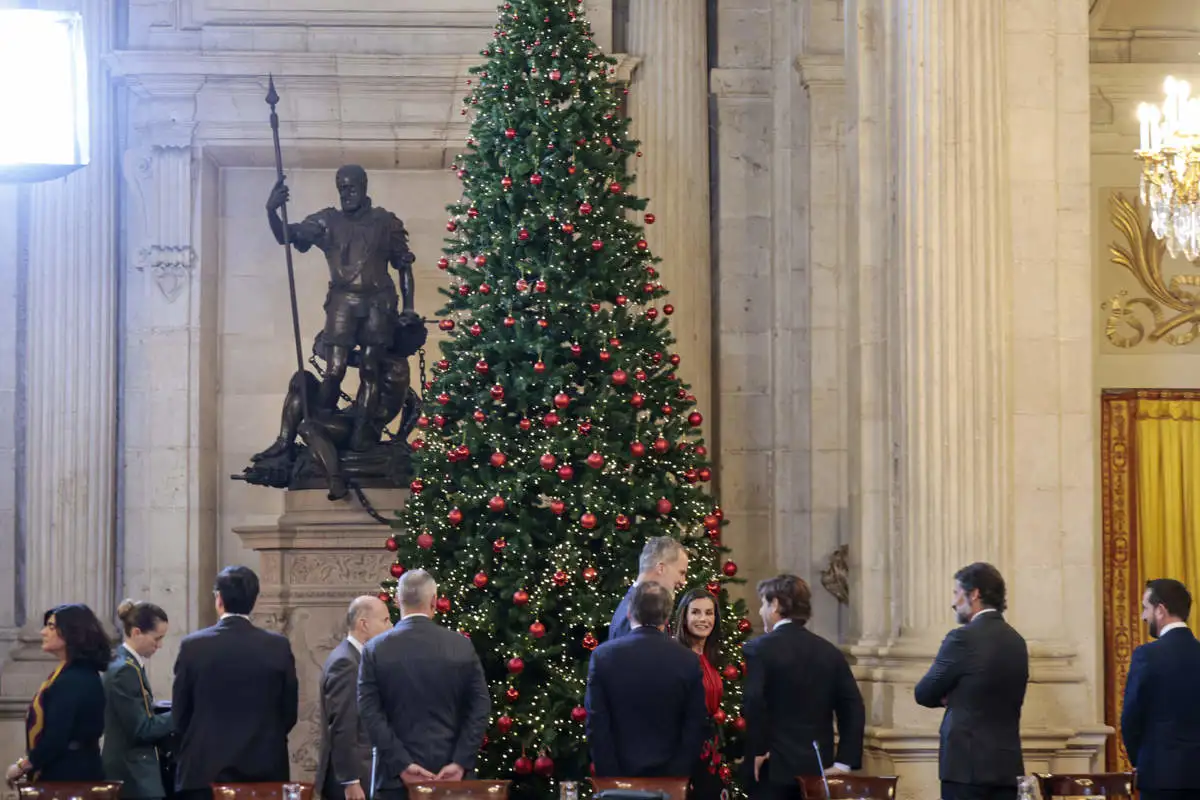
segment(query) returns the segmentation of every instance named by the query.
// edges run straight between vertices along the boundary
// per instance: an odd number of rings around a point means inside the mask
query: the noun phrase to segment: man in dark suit
[[[256,628],[249,619],[260,589],[257,574],[244,566],[225,567],[216,577],[214,594],[219,623],[183,638],[175,666],[172,713],[180,738],[176,784],[180,795],[192,800],[211,797],[210,785],[215,782],[287,781],[290,775],[287,736],[298,719],[298,682],[290,642],[281,635]]]
[[[1127,754],[1136,770],[1139,795],[1144,800],[1169,800],[1200,797],[1200,681],[1200,644],[1187,625],[1192,596],[1181,582],[1170,579],[1157,579],[1147,582],[1143,598],[1143,620],[1147,622],[1152,641],[1137,648],[1133,653],[1127,677],[1121,719],[1121,732]]]
[[[636,585],[630,603],[631,632],[626,636],[602,644],[591,654],[586,692],[586,730],[597,777],[688,777],[695,765],[709,727],[700,664],[695,655],[663,632],[672,610],[672,592],[657,583],[648,581]]]
[[[370,788],[371,764],[371,745],[359,718],[357,703],[357,683],[362,651],[367,642],[392,628],[387,605],[376,596],[364,595],[352,601],[347,614],[348,636],[334,648],[324,664],[320,687],[321,736],[317,770],[314,785],[326,800],[364,800]]]
[[[406,797],[405,782],[432,780],[461,780],[470,776],[485,733],[491,704],[482,666],[469,638],[435,624],[437,585],[425,570],[415,569],[403,573],[396,590],[402,617],[393,630],[371,640],[364,648],[358,683],[359,714],[378,756],[375,796],[386,800]]]
[[[637,586],[646,582],[655,583],[667,589],[672,594],[685,586],[688,566],[688,553],[680,542],[669,537],[654,537],[646,541],[639,560],[639,574],[617,607],[610,623],[608,642],[628,634],[631,630],[630,615],[630,603]]]
[[[946,635],[932,667],[915,687],[915,699],[920,705],[932,708],[946,707],[940,730],[939,771],[943,800],[1009,800],[1017,796],[1017,780],[1024,772],[1020,733],[1021,713],[1029,675],[1029,657],[1025,641],[1001,616],[1006,607],[1005,582],[998,570],[988,563],[974,563],[956,572],[953,605],[960,627]]]
[[[811,615],[811,590],[805,581],[793,575],[783,575],[759,582],[760,613],[766,633],[744,645],[747,680],[744,691],[744,710],[747,732],[747,765],[753,772],[752,797],[787,798],[800,796],[796,777],[820,775],[822,765],[830,776],[861,768],[865,722],[864,701],[845,657],[836,646],[808,630],[806,624]],[[836,751],[834,745],[834,719],[839,733]],[[821,751],[821,764],[817,759],[814,740]]]

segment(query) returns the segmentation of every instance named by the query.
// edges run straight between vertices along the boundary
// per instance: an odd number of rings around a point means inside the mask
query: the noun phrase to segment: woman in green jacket
[[[156,745],[162,743],[173,731],[171,714],[154,714],[154,699],[145,670],[145,662],[157,652],[168,630],[168,617],[161,607],[150,603],[124,600],[117,611],[124,631],[124,640],[104,676],[106,698],[104,739],[102,755],[106,779],[123,781],[120,797],[132,800],[157,800],[166,796]]]

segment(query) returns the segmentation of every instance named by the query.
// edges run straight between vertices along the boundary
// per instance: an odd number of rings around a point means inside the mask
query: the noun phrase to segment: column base
[[[868,711],[868,724],[864,744],[864,766],[870,774],[899,776],[899,798],[939,797],[938,758],[942,710],[919,707],[913,697],[914,686],[933,662],[939,642],[916,640],[883,645],[868,643],[846,647]],[[1090,773],[1100,769],[1107,737],[1114,731],[1098,720],[1084,675],[1073,666],[1074,650],[1065,644],[1030,642],[1030,679],[1022,715],[1022,743],[1026,772]]]
[[[258,626],[285,634],[293,645],[300,688],[299,722],[289,737],[292,780],[311,781],[316,769],[320,734],[318,690],[322,666],[329,652],[346,636],[345,616],[350,600],[359,595],[377,593],[380,581],[388,576],[393,557],[383,546],[392,529],[374,519],[355,499],[329,501],[324,490],[286,491],[284,512],[274,525],[235,528],[244,545],[260,555],[260,593],[253,617]],[[382,517],[389,519],[406,503],[408,490],[377,489],[365,491],[368,501]]]

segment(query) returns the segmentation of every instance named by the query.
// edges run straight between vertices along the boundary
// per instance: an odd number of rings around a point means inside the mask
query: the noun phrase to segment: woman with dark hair
[[[711,719],[720,709],[724,685],[719,671],[720,655],[720,612],[714,597],[706,589],[698,588],[685,593],[678,603],[675,622],[674,638],[697,654],[700,661],[707,711]],[[691,776],[691,800],[714,800],[722,795],[723,783],[716,772],[720,759],[719,743],[714,733],[706,742]]]
[[[87,605],[66,603],[45,612],[41,632],[42,650],[57,657],[60,663],[35,694],[26,717],[27,752],[7,770],[6,777],[10,784],[24,778],[34,781],[97,781],[105,779],[99,744],[104,728],[105,698],[100,673],[107,669],[112,653],[109,640],[96,616]]]
[[[156,745],[164,742],[174,731],[170,713],[158,715],[154,713],[154,699],[145,671],[145,662],[156,653],[168,631],[167,613],[155,604],[126,599],[117,608],[125,638],[104,676],[104,686],[106,698],[104,741],[102,755],[106,778],[122,782],[121,797],[138,800],[164,798],[166,794]]]

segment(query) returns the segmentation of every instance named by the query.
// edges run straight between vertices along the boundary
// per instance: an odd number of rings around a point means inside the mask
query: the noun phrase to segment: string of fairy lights
[[[463,113],[474,112],[467,152],[452,166],[463,186],[463,201],[451,206],[444,252],[437,265],[449,275],[440,327],[446,334],[413,444],[417,477],[388,546],[397,556],[380,596],[394,604],[395,580],[409,567],[428,568],[439,581],[438,609],[450,625],[473,639],[485,665],[494,709],[480,757],[480,775],[579,780],[587,774],[584,697],[588,653],[604,639],[615,606],[637,573],[637,555],[646,539],[664,534],[684,541],[692,555],[690,571],[722,605],[721,627],[725,696],[715,721],[723,737],[740,732],[741,643],[749,629],[742,606],[732,607],[725,586],[738,572],[719,539],[724,516],[703,486],[713,478],[694,397],[679,376],[667,320],[672,312],[641,225],[656,222],[644,199],[631,194],[627,158],[641,155],[628,137],[612,61],[596,49],[579,0],[516,0],[503,4],[483,64],[473,69]]]

